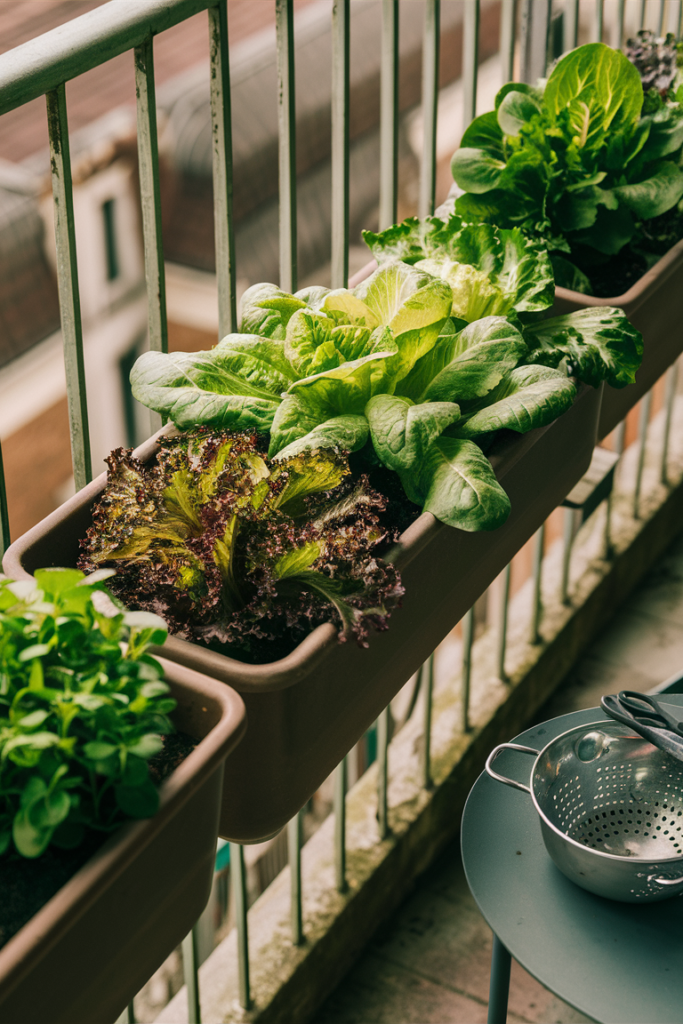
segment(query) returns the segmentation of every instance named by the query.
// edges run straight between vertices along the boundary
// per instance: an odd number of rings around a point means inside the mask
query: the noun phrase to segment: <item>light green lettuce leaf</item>
[[[471,323],[456,336],[453,347],[453,358],[431,381],[422,395],[422,401],[457,401],[473,399],[485,395],[495,387],[507,372],[515,366],[528,350],[522,334],[506,318],[491,316]]]
[[[283,291],[273,284],[259,283],[248,288],[242,296],[240,329],[242,333],[255,334],[280,340],[284,339],[287,323],[295,311],[307,307],[306,301]]]
[[[419,469],[400,474],[406,492],[412,501],[422,505],[438,519],[448,525],[470,532],[496,529],[504,523],[510,513],[510,500],[494,475],[491,464],[478,446],[471,441],[441,436],[431,444]]]
[[[348,362],[319,374],[304,378],[290,385],[289,394],[297,398],[309,419],[315,418],[315,425],[333,417],[346,414],[361,415],[367,403],[375,394],[391,390],[391,375],[388,368],[393,353],[379,352]]]
[[[369,426],[366,417],[362,415],[341,415],[327,420],[314,427],[310,432],[289,444],[275,455],[278,460],[289,458],[309,450],[331,447],[346,452],[357,451],[365,445],[369,432]]]
[[[462,220],[456,215],[452,215],[447,221],[435,216],[425,218],[411,217],[379,233],[363,230],[362,235],[364,241],[379,264],[391,259],[397,259],[411,265],[440,249],[462,226]]]
[[[564,360],[568,361],[572,374],[586,383],[596,387],[604,380],[613,387],[619,388],[635,382],[635,374],[641,363],[643,350],[642,336],[618,307],[598,306],[541,321],[524,328],[524,336],[530,348],[524,362],[556,367]]]
[[[328,417],[321,415],[319,411],[305,406],[295,394],[286,394],[275,412],[270,430],[270,441],[268,453],[270,459],[283,449],[305,436]]]
[[[580,47],[565,55],[556,65],[547,82],[543,98],[544,107],[555,119],[574,102],[582,103],[586,109],[586,122],[599,119],[605,131],[624,132],[634,129],[639,117],[642,104],[642,87],[638,71],[622,53],[602,43],[591,43]],[[587,136],[589,129],[584,126],[579,134]]]
[[[388,468],[399,472],[410,470],[424,459],[431,443],[460,418],[460,411],[458,405],[447,402],[429,402],[416,405],[408,398],[386,395],[376,395],[368,404],[365,409],[375,451],[381,462]]]
[[[377,352],[396,351],[391,333],[377,327],[373,332],[370,327],[351,324],[341,324],[322,314],[299,309],[291,318],[287,327],[285,343],[285,353],[299,377],[311,376]]]
[[[505,135],[517,136],[522,128],[531,118],[541,110],[541,105],[537,97],[530,90],[513,88],[506,92],[505,96],[496,104],[498,124]]]
[[[230,337],[209,352],[187,353],[145,352],[134,364],[130,377],[133,396],[143,404],[170,419],[182,430],[198,425],[268,431],[281,400],[280,396],[295,376],[285,359],[281,344],[260,338],[250,337],[236,344],[228,344]]]
[[[529,366],[513,368],[493,390],[478,405],[484,407],[472,413],[464,413],[464,422],[457,425],[453,433],[458,437],[471,438],[501,429],[510,429],[520,433],[547,425],[568,409],[572,404],[576,395],[576,385],[560,371],[543,366]]]

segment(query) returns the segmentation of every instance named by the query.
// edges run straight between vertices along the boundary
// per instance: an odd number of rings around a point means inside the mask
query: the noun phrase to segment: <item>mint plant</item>
[[[0,856],[14,849],[24,857],[38,858],[50,844],[67,849],[78,846],[90,828],[107,834],[125,819],[150,817],[158,809],[159,795],[149,776],[147,761],[163,748],[163,735],[174,730],[167,716],[176,706],[162,677],[162,666],[145,651],[149,645],[165,642],[167,626],[156,614],[126,611],[113,601],[102,582],[114,573],[107,569],[87,577],[77,569],[45,569],[36,571],[34,580],[15,582],[0,574]]]

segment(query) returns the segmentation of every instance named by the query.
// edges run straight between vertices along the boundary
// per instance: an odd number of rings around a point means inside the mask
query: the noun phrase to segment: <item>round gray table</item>
[[[652,904],[625,904],[596,896],[571,883],[555,866],[544,847],[537,815],[529,795],[496,782],[483,773],[474,785],[464,811],[462,827],[462,856],[468,883],[479,908],[494,934],[488,1024],[503,1024],[506,1020],[511,956],[548,989],[587,1016],[603,1024],[680,1024],[683,1020],[683,900],[679,897]],[[606,719],[599,708],[558,717],[521,733],[514,741],[540,749],[554,737],[577,725]],[[496,771],[528,784],[533,759],[505,751],[496,759]],[[676,711],[683,707],[683,694],[669,694],[661,698]]]

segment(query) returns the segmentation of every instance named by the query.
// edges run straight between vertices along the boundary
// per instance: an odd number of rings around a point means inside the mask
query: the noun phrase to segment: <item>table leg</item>
[[[493,939],[488,1014],[488,1024],[506,1024],[511,964],[511,955],[494,932]]]

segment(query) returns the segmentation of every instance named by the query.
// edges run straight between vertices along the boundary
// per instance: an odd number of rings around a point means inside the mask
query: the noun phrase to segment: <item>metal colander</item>
[[[600,722],[572,729],[550,742],[541,752],[515,744],[504,744],[494,749],[487,762],[487,771],[493,778],[531,794],[540,819],[545,846],[556,864],[570,879],[590,891],[615,899],[630,902],[658,900],[683,893],[683,764],[617,722]],[[503,748],[536,755],[529,787],[496,773],[490,765]]]

